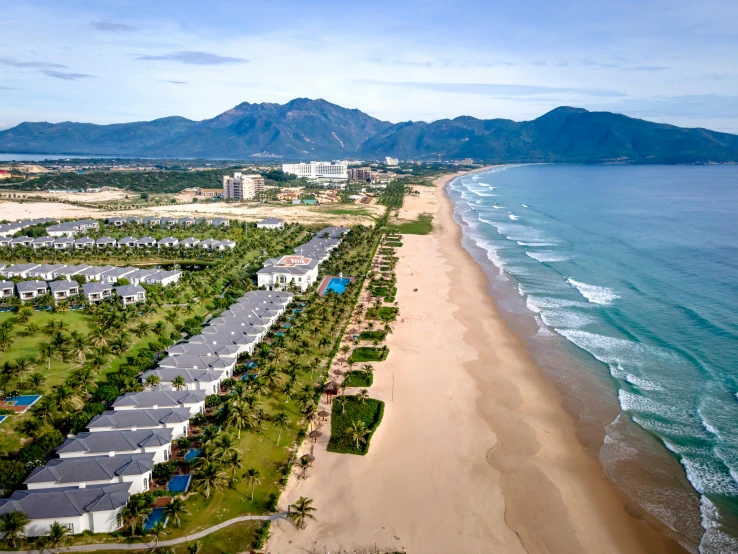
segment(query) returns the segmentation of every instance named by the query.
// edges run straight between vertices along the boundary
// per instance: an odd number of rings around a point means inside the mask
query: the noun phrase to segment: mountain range
[[[0,152],[48,154],[228,159],[264,158],[299,160],[396,157],[402,159],[439,160],[472,158],[484,162],[655,163],[719,163],[738,162],[738,136],[697,128],[684,128],[637,119],[609,112],[592,112],[581,108],[559,107],[531,121],[516,122],[508,119],[481,119],[465,116],[428,123],[411,121],[394,124],[374,118],[356,109],[347,109],[321,99],[315,100],[299,98],[282,105],[273,103],[243,103],[211,119],[196,121],[174,116],[149,121],[106,125],[66,122],[54,124],[44,122],[24,123],[0,132]]]

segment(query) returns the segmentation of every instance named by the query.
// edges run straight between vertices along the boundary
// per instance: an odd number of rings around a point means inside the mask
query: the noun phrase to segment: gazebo
[[[324,391],[327,396],[327,400],[330,404],[332,401],[332,397],[338,393],[339,385],[337,382],[332,380],[324,386]]]

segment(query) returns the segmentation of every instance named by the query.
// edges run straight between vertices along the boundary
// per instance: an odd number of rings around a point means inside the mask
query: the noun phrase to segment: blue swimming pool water
[[[332,291],[338,293],[336,294],[341,294],[345,292],[346,288],[351,281],[351,278],[343,278],[333,277],[329,282],[324,292],[324,294]]]
[[[155,524],[162,520],[164,517],[165,512],[165,508],[159,508],[161,507],[152,509],[152,511],[149,515],[144,525],[144,531],[147,531],[153,528]]]
[[[24,407],[30,406],[40,399],[42,395],[22,395],[12,398],[6,398],[6,402],[13,405],[17,406]]]
[[[246,367],[253,368],[257,366],[257,363],[253,361],[249,361],[251,362],[245,363]]]
[[[7,417],[7,415],[0,415],[0,423],[2,423]]]
[[[190,475],[176,475],[171,478],[167,484],[167,490],[174,492],[186,492],[188,489],[190,483],[191,477]]]
[[[185,461],[189,461],[195,458],[201,454],[202,450],[199,448],[192,448],[187,451],[184,457]]]

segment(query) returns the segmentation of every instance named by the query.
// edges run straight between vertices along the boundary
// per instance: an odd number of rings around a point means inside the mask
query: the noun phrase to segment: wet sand
[[[391,353],[385,362],[375,364],[375,380],[369,396],[386,401],[385,415],[365,457],[326,453],[327,435],[314,446],[315,464],[307,480],[292,479],[281,500],[282,509],[302,495],[314,499],[317,519],[300,532],[288,521],[276,521],[268,551],[281,554],[380,548],[422,553],[449,552],[480,553],[669,553],[661,535],[627,514],[611,485],[606,481],[597,462],[588,457],[576,437],[574,421],[561,405],[561,396],[531,360],[521,340],[508,329],[487,293],[488,278],[461,245],[461,229],[452,219],[452,207],[442,188],[453,176],[440,178],[435,193],[434,232],[426,236],[405,235],[398,253],[397,281],[401,320],[387,342]]]

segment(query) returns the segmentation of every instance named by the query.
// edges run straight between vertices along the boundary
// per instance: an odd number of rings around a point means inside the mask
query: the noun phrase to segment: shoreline
[[[453,219],[453,206],[443,187],[462,173],[436,178],[434,231],[429,235],[404,235],[396,272],[400,318],[387,342],[391,353],[386,361],[375,364],[375,380],[369,396],[385,401],[385,414],[365,457],[325,452],[326,436],[314,446],[315,463],[308,480],[292,479],[280,502],[280,508],[302,496],[313,498],[317,519],[301,532],[285,521],[277,522],[267,551],[282,554],[321,550],[382,548],[418,552],[586,553],[666,554],[673,551],[668,541],[651,527],[627,514],[612,485],[607,482],[598,463],[589,457],[577,438],[574,420],[564,409],[560,393],[533,362],[521,339],[509,329],[488,293],[489,278],[461,244],[462,229]]]

